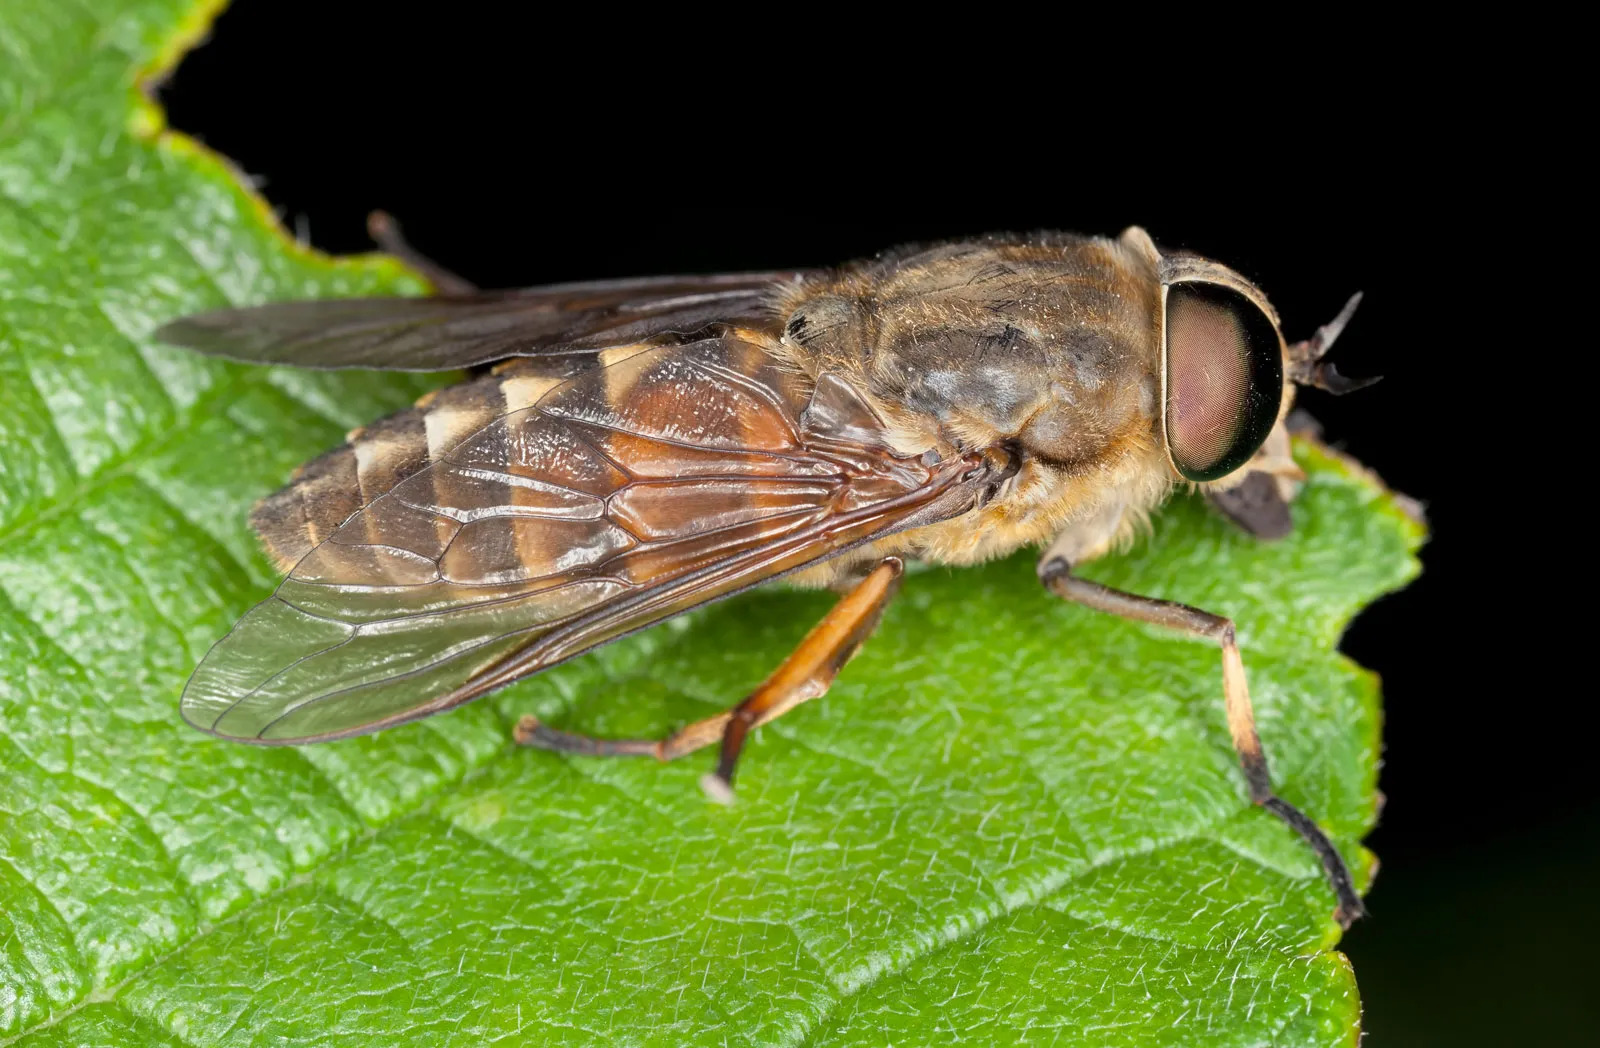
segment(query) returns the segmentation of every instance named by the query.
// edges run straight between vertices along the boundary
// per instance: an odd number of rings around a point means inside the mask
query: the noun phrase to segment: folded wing
[[[692,335],[713,322],[761,318],[772,290],[806,275],[796,270],[698,276],[645,278],[566,284],[522,290],[420,298],[337,299],[275,303],[203,313],[172,322],[155,333],[161,340],[236,361],[325,369],[358,368],[411,371],[454,370],[521,355],[592,355],[594,348],[637,341],[663,334]]]
[[[201,663],[183,695],[182,713],[197,728],[230,738],[263,743],[306,742],[368,732],[449,708],[616,637],[883,535],[956,515],[973,507],[986,478],[977,461],[925,462],[893,455],[877,437],[879,423],[844,384],[826,377],[814,391],[756,345],[727,335],[685,344],[644,346],[553,386],[531,406],[501,415],[364,505],[301,559],[273,596],[249,612]]]

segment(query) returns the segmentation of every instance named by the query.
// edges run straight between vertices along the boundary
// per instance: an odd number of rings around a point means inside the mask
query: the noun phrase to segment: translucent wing
[[[183,716],[201,730],[256,743],[305,742],[367,732],[442,711],[616,637],[885,534],[957,515],[973,507],[988,477],[976,458],[932,464],[893,455],[876,438],[879,424],[843,383],[825,375],[814,396],[756,345],[730,337],[644,348],[554,385],[531,406],[499,416],[371,500],[304,556],[272,597],[250,611],[201,663],[182,697]]]
[[[355,368],[421,371],[458,369],[517,356],[592,353],[596,348],[636,341],[670,332],[688,336],[715,322],[759,317],[771,288],[800,278],[804,274],[790,271],[620,280],[559,285],[516,291],[422,298],[335,299],[276,303],[198,314],[168,324],[155,333],[161,340],[237,361],[326,369]]]

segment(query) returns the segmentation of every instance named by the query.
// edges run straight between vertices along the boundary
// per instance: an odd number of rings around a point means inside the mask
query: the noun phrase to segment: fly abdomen
[[[250,521],[278,570],[287,571],[354,514],[437,460],[497,418],[531,405],[566,378],[550,376],[537,360],[522,359],[510,362],[496,371],[425,395],[416,405],[350,433],[345,444],[320,456],[297,471],[288,485],[256,504]],[[437,505],[456,505],[460,492],[448,490],[435,492]],[[450,486],[453,477],[441,470],[435,483]]]

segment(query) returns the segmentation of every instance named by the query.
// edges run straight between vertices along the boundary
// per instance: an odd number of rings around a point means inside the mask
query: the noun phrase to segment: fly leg
[[[367,225],[369,235],[381,250],[395,257],[418,272],[442,295],[462,295],[474,293],[478,289],[471,283],[420,253],[404,238],[398,222],[387,212],[376,210],[368,214]]]
[[[851,588],[775,670],[750,695],[732,709],[686,726],[664,739],[599,739],[549,728],[530,715],[520,718],[513,735],[519,743],[557,751],[596,756],[627,755],[652,756],[662,761],[672,760],[720,741],[721,751],[717,769],[700,780],[710,798],[725,803],[732,799],[732,779],[749,731],[804,702],[824,695],[840,671],[876,627],[904,572],[900,558],[888,557]]]
[[[1271,541],[1283,538],[1293,529],[1290,506],[1299,484],[1305,480],[1305,474],[1293,460],[1290,429],[1281,419],[1249,462],[1235,476],[1239,482],[1224,490],[1209,490],[1206,495],[1207,501],[1241,529],[1260,539]]]
[[[1233,621],[1183,604],[1126,593],[1074,576],[1068,560],[1058,557],[1047,559],[1039,568],[1040,581],[1055,595],[1093,609],[1136,621],[1162,626],[1215,641],[1221,649],[1226,718],[1232,740],[1248,785],[1251,800],[1283,820],[1306,840],[1321,861],[1326,877],[1339,902],[1334,916],[1344,928],[1366,912],[1353,884],[1352,878],[1339,852],[1315,822],[1273,792],[1267,761],[1258,736]]]

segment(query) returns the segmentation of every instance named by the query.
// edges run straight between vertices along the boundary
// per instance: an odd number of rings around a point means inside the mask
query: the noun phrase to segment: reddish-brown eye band
[[[1168,287],[1166,307],[1166,380],[1165,431],[1172,462],[1182,476],[1195,482],[1220,479],[1242,466],[1263,443],[1277,420],[1283,385],[1282,357],[1276,326],[1261,308],[1237,291],[1218,285],[1185,281]]]

